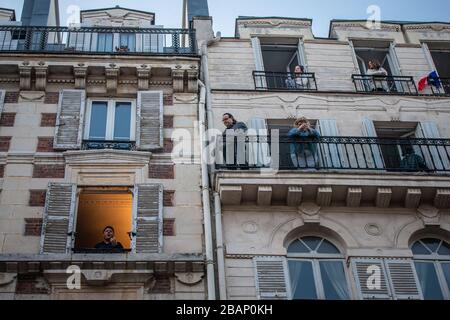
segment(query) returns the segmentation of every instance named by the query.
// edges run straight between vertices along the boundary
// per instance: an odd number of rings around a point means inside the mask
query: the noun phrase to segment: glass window
[[[108,102],[103,102],[93,101],[91,109],[90,125],[89,132],[89,139],[94,140],[105,140],[106,138],[107,119],[108,107]]]
[[[442,300],[443,296],[435,268],[434,263],[430,262],[416,262],[415,265],[419,280],[425,300]]]
[[[97,51],[102,52],[112,52],[113,50],[113,34],[111,33],[99,33],[97,39]]]
[[[297,300],[298,299],[306,300],[307,299],[317,299],[317,291],[314,279],[313,266],[312,262],[308,261],[289,261],[289,267],[291,282],[291,286],[293,294],[293,299]]]
[[[128,141],[130,140],[131,124],[131,103],[127,102],[117,102],[115,106],[115,111],[114,134],[114,140],[123,140]]]
[[[450,290],[450,263],[442,263],[442,268],[445,279],[446,280],[447,288],[448,289]]]
[[[136,38],[135,34],[127,33],[123,33],[121,34],[120,35],[120,46],[123,47],[127,47],[129,51],[135,51],[136,39]]]
[[[339,261],[320,261],[320,266],[321,276],[324,290],[325,298],[329,300],[346,300],[350,299],[345,275],[344,266],[343,262]]]

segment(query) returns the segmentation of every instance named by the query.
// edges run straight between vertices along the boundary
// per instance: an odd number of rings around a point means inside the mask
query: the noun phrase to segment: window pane
[[[322,239],[317,237],[304,237],[300,239],[312,250],[314,251],[318,248],[317,247]]]
[[[350,298],[349,295],[348,287],[345,275],[343,261],[324,261],[320,262],[320,266],[322,281],[323,286],[325,294],[325,298],[328,300],[347,300]]]
[[[418,240],[417,243],[416,241],[412,247],[412,250],[413,254],[418,255],[429,255],[431,254],[429,250],[422,245]]]
[[[340,252],[332,243],[326,240],[324,240],[320,246],[318,252],[318,253],[327,254],[339,254]]]
[[[129,51],[134,51],[135,49],[135,35],[133,34],[121,34],[120,37],[120,46],[127,47]]]
[[[107,33],[99,33],[97,39],[97,51],[104,52],[112,52],[113,44],[113,34]]]
[[[90,122],[89,139],[94,140],[96,139],[101,140],[105,140],[106,136],[107,114],[107,102],[93,102],[92,104]]]
[[[443,298],[442,292],[439,283],[436,271],[433,263],[423,262],[415,262],[415,264],[420,283],[425,300],[442,300]]]
[[[114,138],[114,140],[125,140],[130,141],[131,117],[131,103],[125,102],[116,102],[115,113]]]
[[[293,299],[298,300],[317,299],[317,293],[315,284],[313,271],[312,262],[308,261],[295,261],[291,260],[289,263],[289,269],[290,273],[291,285]]]
[[[450,255],[450,245],[444,241],[439,249],[438,253],[441,255]]]
[[[297,240],[291,244],[288,249],[288,253],[310,253],[310,251],[301,241]]]
[[[439,246],[441,242],[441,240],[435,239],[424,239],[420,240],[425,244],[425,246],[429,249],[434,253],[436,253]]]
[[[441,264],[442,268],[446,281],[448,289],[450,290],[450,263],[443,263]]]

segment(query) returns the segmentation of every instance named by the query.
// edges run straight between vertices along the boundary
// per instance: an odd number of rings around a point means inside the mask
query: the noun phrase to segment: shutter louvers
[[[66,184],[50,183],[47,191],[45,209],[41,240],[41,253],[60,253],[65,254],[70,250],[72,234],[75,207],[76,189],[76,184]]]
[[[285,258],[277,257],[254,257],[255,276],[258,299],[263,300],[285,300],[290,298],[290,286],[286,276],[287,272],[287,263]]]
[[[354,278],[361,298],[365,300],[374,299],[381,299],[386,300],[391,298],[390,292],[387,280],[383,261],[379,259],[353,259],[352,262]]]
[[[134,211],[135,237],[133,240],[133,247],[136,253],[162,253],[163,226],[162,215],[163,192],[162,185],[158,184],[150,184],[146,185],[142,184],[135,187]]]
[[[163,91],[143,91],[138,93],[137,116],[137,124],[136,143],[139,150],[154,150],[163,148]]]
[[[84,90],[62,90],[60,93],[57,118],[54,142],[54,148],[66,150],[71,149],[80,149],[82,140],[82,130],[85,105],[85,98],[86,94]]]
[[[412,261],[400,260],[386,260],[386,265],[390,280],[391,286],[395,299],[400,300],[412,300],[410,299],[418,300],[422,299],[422,295],[420,291],[419,286],[418,278],[415,271]]]
[[[372,143],[363,146],[364,150],[363,155],[364,159],[360,159],[360,163],[369,167],[367,168],[380,169],[384,169],[385,167],[383,159],[382,152],[379,145]],[[364,118],[362,128],[364,137],[372,138],[377,137],[376,129],[374,123],[371,119]]]
[[[4,104],[6,93],[6,91],[4,90],[0,90],[0,117],[3,111],[4,105]]]

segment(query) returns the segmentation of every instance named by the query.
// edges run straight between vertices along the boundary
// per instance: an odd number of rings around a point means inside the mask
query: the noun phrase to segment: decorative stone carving
[[[25,92],[21,92],[19,95],[19,103],[24,101],[29,102],[39,102],[37,101],[43,102],[43,101],[45,97],[45,93],[44,93],[40,91],[36,92],[37,91],[29,91]]]
[[[118,68],[112,67],[110,68],[105,68],[106,81],[107,93],[112,95],[116,93],[117,92],[118,80],[119,73],[120,69]]]
[[[138,89],[141,90],[148,90],[149,86],[149,82],[151,73],[151,68],[150,68],[146,65],[142,65],[140,69],[139,67],[137,70],[138,84]]]
[[[174,90],[175,93],[184,92],[184,76],[185,70],[180,69],[181,67],[180,65],[179,68],[172,69],[173,91]]]
[[[383,232],[382,227],[375,223],[367,223],[364,228],[367,234],[371,235],[372,236],[380,236]]]
[[[185,285],[192,286],[197,284],[201,282],[203,278],[204,274],[198,273],[175,273],[176,280]]]
[[[75,89],[84,89],[86,88],[87,70],[89,68],[82,66],[77,66],[79,67],[74,67],[75,87]]]
[[[199,92],[198,91],[198,74],[199,74],[198,70],[196,66],[191,66],[191,70],[187,70],[187,88],[188,92],[193,93]]]
[[[257,223],[253,221],[247,221],[242,224],[242,229],[244,232],[245,233],[250,234],[254,234],[258,232],[258,228],[259,228]]]
[[[45,91],[47,82],[48,67],[46,66],[39,66],[35,67],[35,74],[36,78],[35,87],[37,91]]]
[[[318,224],[320,223],[320,220],[319,213],[321,209],[322,208],[315,203],[313,202],[303,202],[299,207],[298,211],[302,216],[305,224],[311,223]]]
[[[13,273],[0,273],[0,287],[3,287],[8,285],[14,282],[17,276],[17,274]]]
[[[31,90],[31,75],[32,67],[28,65],[22,65],[24,66],[19,66],[20,82],[20,90]]]
[[[433,206],[427,205],[421,205],[417,210],[420,219],[422,219],[425,225],[428,226],[439,226],[440,224],[440,214],[439,209]]]

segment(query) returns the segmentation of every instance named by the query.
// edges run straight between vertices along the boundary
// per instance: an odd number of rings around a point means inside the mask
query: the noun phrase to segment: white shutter
[[[265,119],[257,118],[251,118],[248,124],[248,129],[247,133],[249,141],[248,147],[249,157],[249,166],[255,166],[259,167],[263,166],[265,167],[271,164],[270,150],[268,142],[268,131],[267,124]]]
[[[354,74],[361,74],[365,73],[363,71],[365,70],[360,70],[360,69],[359,65],[358,60],[355,49],[353,42],[354,41],[349,40],[349,44],[351,52],[352,58],[354,65]]]
[[[261,48],[260,41],[258,37],[252,37],[251,40],[254,55],[255,63],[255,71],[259,71],[263,72],[265,71],[263,57]],[[267,82],[265,76],[260,76],[256,78],[258,88],[267,88]]]
[[[298,45],[298,52],[300,63],[300,64],[304,66],[305,70],[305,72],[308,72],[308,68],[306,54],[304,43],[303,39],[300,39]]]
[[[362,161],[359,162],[363,166],[367,165],[370,168],[384,169],[384,164],[381,150],[379,145],[373,144],[369,145],[363,145],[364,153],[360,154],[358,158],[362,158]],[[377,135],[373,121],[365,117],[363,120],[363,125],[362,127],[364,137],[377,137]]]
[[[12,39],[12,35],[11,31],[0,31],[0,49],[3,50],[7,51],[12,50],[16,50],[17,48],[17,41],[12,42],[14,41]]]
[[[421,150],[423,155],[427,164],[427,167],[431,170],[450,170],[450,164],[449,159],[450,149],[448,153],[445,146],[440,147],[430,146],[420,146]],[[416,135],[420,138],[440,139],[442,137],[439,132],[436,122],[432,121],[425,121],[420,123],[416,131]]]
[[[59,253],[64,254],[69,253],[72,243],[74,221],[76,200],[76,192],[77,188],[75,184],[68,184],[50,183],[47,191],[44,216],[42,230],[40,254],[53,253]]]
[[[136,127],[136,144],[139,150],[151,150],[163,148],[163,91],[140,91],[138,94],[138,99],[136,111],[137,113],[136,120],[137,124]]]
[[[0,90],[0,117],[3,111],[4,105],[4,104],[6,93],[6,91],[4,90]]]
[[[395,47],[395,43],[393,41],[390,45],[389,50],[389,54],[388,58],[389,60],[390,66],[392,69],[392,71],[393,75],[397,76],[401,76],[403,74],[402,73]]]
[[[388,272],[391,288],[393,293],[394,299],[399,300],[422,300],[423,298],[420,288],[418,278],[412,261],[408,260],[385,260],[386,266]]]
[[[426,58],[427,62],[428,63],[430,72],[435,71],[438,73],[437,69],[434,63],[434,61],[432,57],[427,43],[422,43],[422,49]]]
[[[367,300],[372,299],[381,299],[386,300],[391,298],[390,290],[389,286],[383,261],[380,259],[362,259],[358,258],[351,261],[356,285],[358,291],[361,299]],[[372,282],[378,274],[380,276],[379,283]]]
[[[163,237],[163,189],[161,184],[140,184],[135,186],[133,204],[133,212],[134,236],[132,244],[133,252],[138,253],[162,253]]]
[[[341,168],[346,166],[344,151],[342,144],[324,143],[320,144],[321,150],[320,157],[323,165],[328,168]],[[318,122],[318,128],[320,132],[321,136],[328,137],[338,137],[339,133],[337,125],[336,120],[332,119],[320,119]]]
[[[283,257],[255,257],[253,261],[255,270],[256,292],[257,290],[258,299],[263,300],[283,300],[290,299],[291,295],[290,283],[287,276],[288,272],[287,260]]]
[[[54,142],[54,149],[80,149],[82,141],[82,130],[84,117],[86,92],[83,90],[62,90],[60,93]]]

